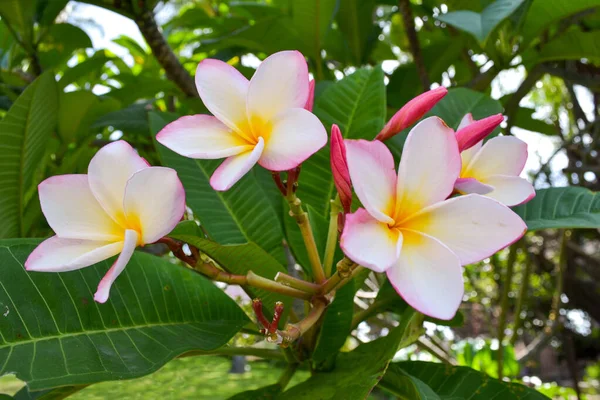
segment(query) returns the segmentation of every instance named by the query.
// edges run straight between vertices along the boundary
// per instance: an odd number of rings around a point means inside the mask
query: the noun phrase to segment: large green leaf
[[[355,65],[362,65],[366,60],[367,52],[370,42],[377,42],[375,35],[377,31],[373,19],[376,4],[375,0],[347,0],[340,3],[339,10],[336,16],[336,21],[348,47],[352,60]]]
[[[185,158],[156,143],[157,150],[164,165],[174,168],[177,172],[186,190],[186,199],[187,203],[213,240],[222,244],[242,244],[253,242],[269,253],[282,264],[286,266],[286,260],[282,245],[283,235],[280,219],[255,175],[251,171],[231,189],[225,192],[217,192],[209,185],[209,178],[222,160],[197,160]],[[175,120],[175,116],[150,112],[149,117],[151,131],[154,137],[168,122]]]
[[[555,126],[542,120],[537,119],[532,116],[537,110],[523,107],[519,107],[515,115],[514,121],[514,125],[520,128],[534,132],[536,132],[551,136],[558,135],[558,131]]]
[[[440,15],[436,18],[444,22],[464,31],[471,33],[480,43],[485,43],[490,34],[503,20],[509,16],[522,4],[524,0],[495,0],[480,13],[465,10],[452,12]]]
[[[504,382],[491,378],[484,374],[467,367],[460,367],[437,363],[416,361],[391,363],[385,375],[381,381],[382,387],[399,396],[406,394],[407,387],[401,385],[411,385],[415,396],[409,399],[414,400],[432,400],[436,399],[449,400],[490,400],[494,399],[511,400],[548,400],[548,398],[535,390],[520,384]],[[431,394],[432,389],[436,396]]]
[[[235,274],[246,275],[248,271],[252,271],[256,274],[269,279],[273,280],[278,272],[287,273],[286,269],[275,259],[269,254],[255,244],[251,243],[240,245],[222,245],[200,237],[187,234],[178,234],[174,231],[170,236],[194,246],[214,260],[226,271]],[[292,308],[292,298],[278,294],[258,288],[252,287],[245,287],[244,290],[253,298],[257,297],[261,299],[265,308],[266,314],[272,315],[276,301],[282,301],[285,305],[284,309],[285,315]],[[282,328],[286,318],[285,316],[281,320]]]
[[[39,56],[42,67],[46,69],[54,68],[67,61],[72,57],[74,51],[78,49],[89,48],[93,47],[91,40],[85,31],[78,27],[67,23],[52,24],[39,45]]]
[[[514,211],[521,216],[526,223],[530,231],[551,228],[600,228],[600,194],[581,187],[562,187],[560,188],[552,188],[537,190],[536,197],[527,203],[513,208]]]
[[[385,121],[385,95],[384,74],[380,67],[359,69],[351,75],[333,84],[329,85],[317,99],[314,111],[329,131],[332,124],[338,124],[345,138],[356,139],[360,138],[371,139],[382,129]],[[329,153],[329,145],[310,158],[303,164],[298,195],[302,200],[308,203],[319,213],[325,216],[329,207],[329,202],[334,196],[334,186],[330,168]]]
[[[333,20],[336,7],[337,0],[305,0],[301,1],[296,1],[292,2],[292,14],[291,23],[298,35],[299,43],[299,49],[312,58],[317,58],[317,54],[321,52],[324,38]]]
[[[599,5],[597,0],[533,0],[526,17],[522,32],[526,43],[534,39],[544,28],[553,23],[579,12]]]
[[[285,391],[279,398],[283,400],[309,400],[318,399],[322,400],[345,399],[364,399],[381,378],[386,369],[388,364],[398,349],[398,345],[402,342],[413,321],[420,318],[413,310],[408,310],[404,314],[399,326],[392,330],[386,337],[361,345],[351,352],[340,354],[337,361],[336,368],[330,372],[316,373],[306,381]]]
[[[539,54],[538,61],[571,60],[578,60],[585,58],[593,62],[600,62],[600,31],[583,32],[581,31],[571,31],[545,44]]]
[[[236,303],[209,281],[189,269],[175,266],[163,259],[144,253],[136,253],[113,287],[108,303],[100,304],[93,301],[93,293],[104,272],[110,267],[110,261],[105,261],[91,267],[64,273],[30,273],[25,271],[23,263],[34,247],[31,239],[14,239],[0,242],[0,306],[3,316],[0,320],[0,374],[14,373],[34,390],[66,385],[87,384],[106,380],[125,379],[141,376],[155,371],[176,356],[191,350],[212,350],[224,345],[249,320]]]
[[[18,36],[20,41],[24,43],[27,47],[31,48],[33,43],[33,28],[34,16],[36,9],[35,4],[37,0],[2,0],[0,3],[0,16],[2,19],[6,19]]]
[[[25,236],[25,211],[32,195],[31,191],[38,182],[36,172],[43,167],[44,155],[49,138],[56,126],[57,121],[58,101],[56,84],[51,73],[45,73],[32,83],[26,89],[12,106],[0,124],[0,167],[3,171],[0,175],[0,213],[2,220],[0,227],[0,238]]]

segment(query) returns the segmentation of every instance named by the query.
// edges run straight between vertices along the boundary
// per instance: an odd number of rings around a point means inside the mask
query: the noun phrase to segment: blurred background
[[[306,56],[316,84],[316,99],[333,81],[342,80],[364,66],[383,69],[388,117],[418,93],[442,85],[453,89],[435,113],[442,116],[457,104],[478,119],[501,111],[505,116],[502,132],[516,136],[529,144],[529,159],[523,174],[539,188],[574,185],[600,191],[600,142],[600,0],[268,0],[264,1],[166,0],[0,0],[0,119],[19,95],[42,71],[53,70],[58,81],[58,129],[44,155],[36,180],[62,173],[84,173],[94,152],[108,141],[123,138],[133,144],[152,164],[160,164],[151,137],[146,112],[156,110],[187,114],[207,112],[196,94],[192,76],[199,61],[208,57],[226,60],[249,78],[262,59],[277,50],[298,49]],[[466,267],[466,296],[459,315],[449,327],[428,322],[426,334],[396,357],[407,359],[441,360],[478,369],[494,376],[521,380],[554,398],[596,398],[600,390],[600,235],[597,229],[571,231],[547,230],[529,234],[516,245],[481,263]],[[142,398],[147,391],[164,398],[225,398],[239,391],[236,382],[243,381],[245,390],[277,381],[267,364],[246,360],[234,367],[228,360],[215,357],[176,360],[152,376],[128,382],[98,384],[77,394],[74,398]],[[347,348],[380,336],[397,323],[393,312],[368,315],[370,304],[387,300],[392,311],[395,303],[384,296],[387,287],[377,276],[370,276],[354,301],[356,309],[369,319],[357,326]],[[19,236],[46,236],[48,232],[32,187],[27,193],[26,224]],[[0,392],[11,394],[23,385],[13,377],[0,377]],[[405,133],[391,140],[391,148],[400,149]],[[211,379],[194,384],[195,377],[209,375]],[[373,398],[390,398],[386,393],[374,391]],[[6,228],[0,228],[0,237],[12,237]],[[309,374],[299,373],[294,380],[305,379]],[[454,128],[459,121],[448,121]],[[235,340],[254,340],[241,336]]]

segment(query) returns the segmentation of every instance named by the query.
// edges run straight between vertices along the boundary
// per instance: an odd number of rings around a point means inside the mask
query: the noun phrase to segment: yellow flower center
[[[236,132],[240,138],[242,143],[253,146],[257,144],[260,137],[262,137],[265,143],[267,142],[270,137],[272,130],[272,122],[263,120],[260,116],[253,115],[249,120],[249,121],[237,124],[239,130]]]

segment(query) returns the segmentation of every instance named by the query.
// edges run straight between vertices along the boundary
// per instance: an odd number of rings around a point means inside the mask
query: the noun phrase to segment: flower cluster
[[[482,260],[519,239],[527,229],[524,222],[508,207],[531,199],[535,192],[527,181],[519,177],[527,157],[527,145],[514,137],[500,136],[482,142],[503,120],[500,114],[475,122],[470,115],[465,116],[456,133],[438,117],[425,118],[408,133],[397,172],[392,154],[383,142],[419,121],[448,91],[439,87],[413,99],[392,118],[374,140],[344,140],[339,128],[333,124],[331,135],[331,168],[341,205],[341,247],[349,260],[377,272],[384,272],[399,294],[412,306],[423,313],[437,318],[448,319],[454,316],[463,296],[462,266]],[[314,81],[310,81],[305,57],[295,51],[284,51],[266,58],[249,81],[231,66],[221,61],[206,59],[197,67],[196,82],[200,97],[212,115],[185,116],[167,125],[157,136],[158,142],[183,156],[200,159],[225,159],[209,180],[213,188],[220,191],[231,189],[256,163],[273,172],[293,170],[327,143],[327,133],[319,119],[311,112],[314,96]],[[123,270],[136,247],[157,241],[172,230],[184,213],[185,199],[183,188],[175,172],[169,168],[151,167],[125,142],[119,141],[103,147],[91,161],[87,175],[66,175],[49,178],[38,187],[43,212],[56,235],[41,243],[26,261],[26,269],[37,271],[68,271],[84,267],[121,253],[100,284],[94,299],[102,303],[107,300],[111,284]],[[353,191],[362,206],[352,212]]]

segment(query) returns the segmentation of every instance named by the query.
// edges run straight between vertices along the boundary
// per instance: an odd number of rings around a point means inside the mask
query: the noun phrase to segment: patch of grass
[[[242,391],[255,389],[276,383],[283,370],[283,365],[267,361],[258,361],[249,363],[250,370],[242,374],[228,374],[232,362],[228,358],[211,356],[200,356],[173,360],[155,373],[148,376],[132,380],[104,382],[90,386],[68,398],[75,400],[98,400],[111,399],[138,400],[153,398],[164,400],[195,399],[206,399],[217,400],[226,399]],[[13,376],[5,376],[0,378],[0,393],[14,395],[24,384]],[[297,371],[288,387],[299,383],[307,379],[310,374],[306,371]]]

